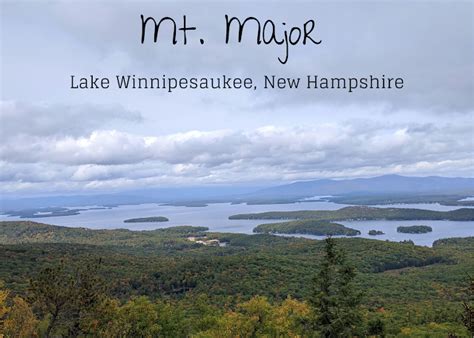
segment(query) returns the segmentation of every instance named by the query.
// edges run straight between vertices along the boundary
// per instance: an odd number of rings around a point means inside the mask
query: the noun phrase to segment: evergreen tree
[[[370,336],[385,337],[386,333],[385,325],[384,321],[381,318],[377,317],[368,321],[367,326],[367,334]]]
[[[30,282],[31,301],[48,322],[45,334],[46,337],[61,335],[66,335],[70,337],[75,337],[81,334],[85,334],[84,327],[84,323],[89,321],[95,317],[95,310],[105,298],[103,281],[97,274],[97,264],[87,264],[87,263],[76,268],[68,268],[64,262],[54,267],[49,267],[42,270],[36,278]]]
[[[470,334],[474,337],[474,307],[473,303],[474,299],[474,280],[471,276],[470,279],[470,284],[467,289],[466,295],[466,299],[463,302],[463,313],[462,318],[464,326],[466,327]]]
[[[321,337],[350,337],[359,334],[362,326],[362,317],[360,309],[360,294],[356,289],[354,285],[354,279],[356,275],[355,269],[351,266],[347,264],[344,253],[337,248],[333,238],[329,237],[325,240],[325,254],[318,273],[315,279],[313,292],[310,302],[314,311],[314,328],[320,333]]]

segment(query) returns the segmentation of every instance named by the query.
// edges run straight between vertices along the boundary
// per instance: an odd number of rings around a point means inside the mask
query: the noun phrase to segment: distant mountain
[[[7,198],[0,196],[0,211],[6,211],[32,209],[51,207],[105,206],[110,206],[132,204],[157,203],[173,203],[200,202],[204,203],[218,201],[231,201],[234,196],[254,192],[263,186],[219,186],[187,187],[165,188],[153,188],[113,193],[99,194],[67,195],[43,196],[39,197]]]
[[[298,182],[266,188],[261,185],[247,186],[217,186],[162,188],[154,188],[107,194],[101,194],[35,197],[31,198],[0,198],[0,211],[8,211],[53,207],[104,206],[150,203],[167,203],[179,205],[197,206],[215,202],[225,202],[257,204],[267,204],[292,203],[301,199],[317,196],[335,196],[332,201],[345,204],[359,204],[363,205],[396,203],[435,202],[453,205],[474,205],[474,201],[458,203],[459,199],[468,196],[474,196],[474,178],[418,177],[407,177],[395,175],[388,175],[370,178],[339,180],[328,179]],[[415,200],[413,196],[424,196]]]
[[[243,199],[252,200],[282,199],[287,200],[306,198],[315,196],[340,195],[399,195],[403,194],[414,195],[474,195],[474,178],[452,178],[432,176],[428,177],[408,177],[396,175],[386,175],[377,177],[340,180],[327,179],[310,181],[304,181],[262,189],[254,193],[246,195]]]

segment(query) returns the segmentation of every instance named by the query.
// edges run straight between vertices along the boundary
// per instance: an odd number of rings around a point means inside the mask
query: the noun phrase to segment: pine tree
[[[470,278],[470,282],[469,286],[466,291],[466,298],[463,302],[463,313],[462,317],[463,323],[466,328],[473,337],[474,337],[474,308],[473,304],[474,298],[474,280],[471,276]]]
[[[95,315],[95,309],[104,299],[104,285],[102,280],[97,274],[98,265],[94,264],[84,264],[76,268],[69,268],[63,261],[59,265],[43,269],[35,279],[31,280],[30,285],[31,301],[44,317],[49,319],[45,334],[46,337],[57,336],[59,332],[63,333],[70,337],[74,337],[85,333],[82,327],[84,322],[89,322]]]
[[[350,337],[360,333],[362,325],[362,317],[360,307],[360,294],[354,285],[354,279],[356,275],[355,269],[351,266],[347,264],[344,253],[336,247],[335,240],[329,236],[325,241],[325,254],[318,273],[315,278],[313,294],[310,300],[314,313],[314,328],[319,332],[321,337]]]

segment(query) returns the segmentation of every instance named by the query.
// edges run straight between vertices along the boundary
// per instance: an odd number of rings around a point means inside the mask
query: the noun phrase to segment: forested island
[[[37,218],[49,217],[72,216],[77,215],[81,212],[88,209],[72,209],[61,207],[49,207],[47,208],[40,208],[19,210],[9,211],[4,212],[6,215],[15,217],[26,218]]]
[[[410,242],[399,243],[358,238],[339,238],[328,241],[260,234],[250,235],[207,232],[205,227],[174,227],[150,231],[110,230],[92,230],[85,228],[70,228],[30,222],[0,222],[0,299],[0,332],[7,336],[48,336],[52,337],[83,336],[105,337],[117,335],[125,337],[202,337],[319,336],[328,329],[337,337],[345,332],[350,336],[446,337],[450,336],[466,337],[472,334],[462,320],[472,308],[468,275],[474,275],[474,237],[437,240],[432,248],[417,246]],[[320,307],[325,281],[342,280],[340,284],[330,284],[331,289],[343,288],[348,292],[338,292],[329,308]],[[203,237],[228,244],[224,247],[199,244],[188,239]]]
[[[192,201],[187,201],[189,202],[184,201],[186,202],[179,202],[169,203],[159,204],[162,206],[177,206],[194,207],[207,207],[208,205],[208,203]]]
[[[462,221],[474,221],[474,208],[462,208],[450,211],[438,211],[407,208],[382,208],[362,206],[351,206],[335,210],[312,210],[290,211],[281,211],[231,215],[229,219],[237,220],[242,219],[250,220],[255,219],[287,220],[310,219],[330,221],[370,220],[439,220]]]
[[[166,217],[162,216],[155,216],[153,217],[134,218],[124,220],[124,223],[147,223],[162,222],[166,222],[170,220]]]
[[[378,194],[374,195],[349,195],[335,196],[324,198],[328,201],[341,204],[364,205],[375,205],[398,204],[420,204],[418,203],[426,204],[439,203],[440,205],[451,206],[457,206],[461,207],[466,206],[474,206],[474,201],[470,200],[461,200],[469,196],[463,195],[425,195],[389,194]]]
[[[432,232],[432,228],[430,226],[422,225],[415,225],[411,226],[401,226],[397,227],[397,232],[404,233],[418,234]]]
[[[300,221],[295,221],[276,223],[262,224],[253,229],[253,232],[258,233],[290,234],[305,234],[319,236],[337,236],[335,235],[353,236],[360,235],[360,231],[346,227],[341,224],[315,220],[298,220]]]
[[[98,207],[76,208],[56,207],[34,208],[28,209],[7,211],[3,212],[3,214],[14,217],[26,218],[30,219],[35,218],[58,217],[79,215],[82,211],[97,210],[110,209],[114,206],[102,206]]]
[[[382,231],[378,230],[371,230],[367,233],[372,236],[382,235],[386,234]]]

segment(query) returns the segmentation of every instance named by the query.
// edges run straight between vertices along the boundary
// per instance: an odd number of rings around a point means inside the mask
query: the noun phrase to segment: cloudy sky
[[[211,184],[267,184],[305,179],[363,177],[394,173],[408,175],[474,176],[474,9],[472,1],[393,1],[279,2],[171,2],[9,1],[1,0],[0,194],[22,194],[62,192],[106,191],[155,186],[185,186]],[[331,77],[381,75],[405,78],[405,89],[395,91],[347,91],[269,90],[176,91],[170,94],[159,90],[70,90],[70,75],[85,76],[91,75],[113,77],[117,74],[135,74],[139,76],[248,76],[258,81],[265,74],[289,77],[316,75]],[[250,39],[243,44],[225,45],[225,14],[244,18],[251,15],[260,18],[300,26],[308,19],[317,20],[316,35],[323,41],[319,46],[292,46],[288,63],[282,66],[276,59],[283,54],[282,46],[257,46]],[[188,23],[198,27],[198,35],[206,39],[204,46],[195,38],[186,46],[140,44],[140,14],[158,17],[187,15]]]

